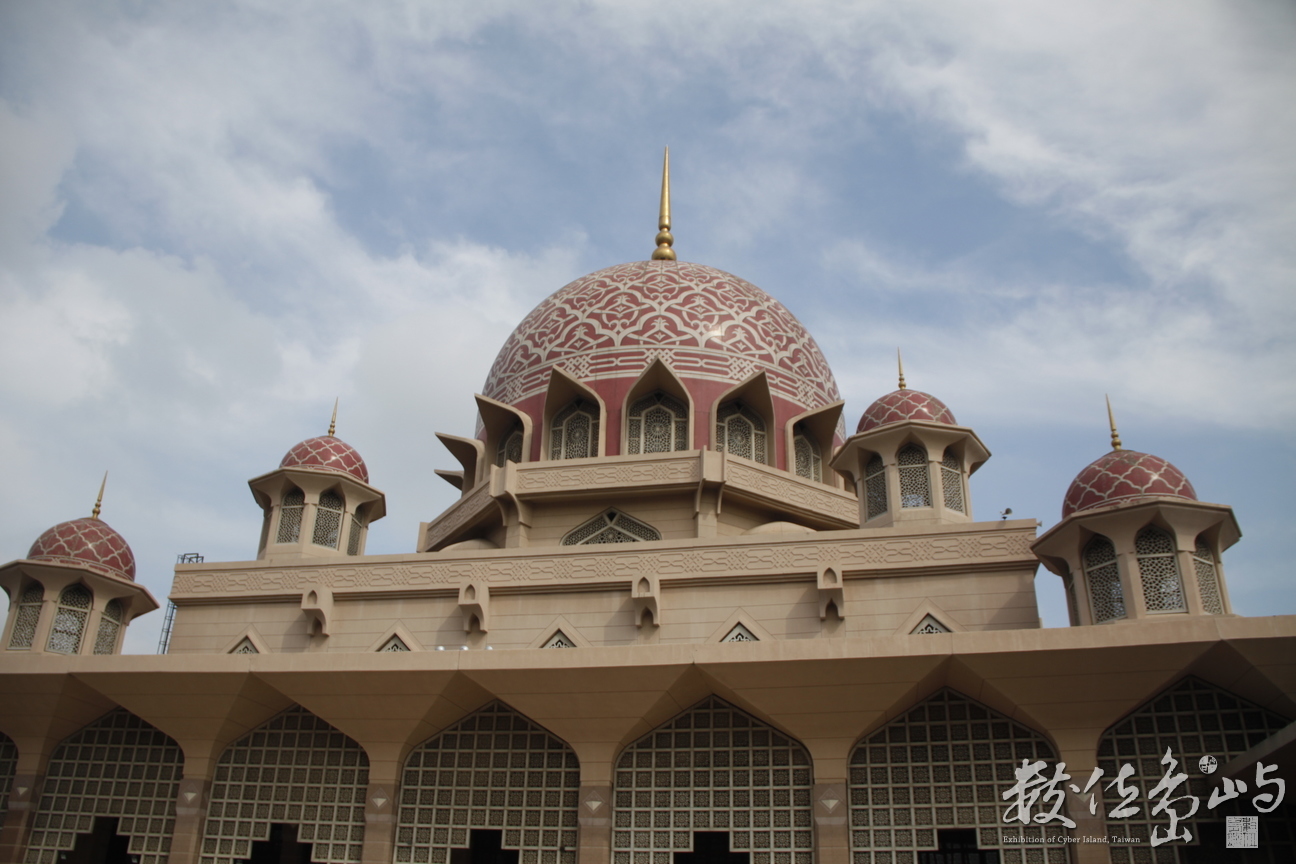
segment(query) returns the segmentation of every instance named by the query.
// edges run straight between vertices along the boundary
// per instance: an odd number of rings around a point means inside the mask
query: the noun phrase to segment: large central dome
[[[760,370],[767,373],[771,393],[807,410],[823,407],[841,399],[833,375],[817,344],[802,325],[781,303],[750,283],[713,267],[685,262],[656,260],[627,263],[597,271],[574,281],[544,300],[521,322],[499,352],[486,381],[483,395],[516,406],[545,391],[552,367],[557,366],[580,381],[637,377],[653,360],[661,358],[683,379],[700,379],[728,385],[741,382]]]

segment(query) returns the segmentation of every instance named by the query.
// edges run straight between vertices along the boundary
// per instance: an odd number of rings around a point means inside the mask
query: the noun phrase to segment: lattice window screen
[[[1224,611],[1222,596],[1214,554],[1209,543],[1203,535],[1196,538],[1193,561],[1197,578],[1199,591],[1205,611],[1209,614],[1222,615]]]
[[[250,638],[245,637],[229,652],[232,654],[258,654],[260,653]]]
[[[7,811],[8,798],[16,772],[18,753],[15,743],[6,735],[0,732],[0,822],[2,822]]]
[[[541,647],[546,648],[574,648],[578,647],[575,643],[560,630],[559,630]]]
[[[962,466],[957,456],[952,449],[947,449],[944,454],[941,465],[943,502],[946,509],[961,513],[966,513],[963,483]]]
[[[520,464],[523,460],[523,450],[524,430],[520,423],[513,426],[509,433],[502,438],[498,446],[496,456],[496,465],[502,468],[507,460]]]
[[[578,400],[554,416],[550,430],[550,459],[555,460],[592,457],[597,455],[599,428],[599,412],[597,406],[585,400]]]
[[[334,491],[330,490],[321,494],[316,510],[315,523],[312,536],[312,544],[335,549],[339,544],[344,507],[344,500]]]
[[[1028,858],[1020,837],[1041,838],[1044,828],[1001,821],[1005,807],[999,794],[1015,782],[1014,770],[1023,759],[1055,761],[1054,750],[1041,735],[950,689],[944,689],[858,744],[850,759],[850,811],[852,864],[917,864],[919,851],[938,849],[937,830],[943,828],[976,829],[979,849],[998,850],[1003,864],[1027,864],[1030,860],[1059,864],[1068,862],[1066,847],[1030,846],[1038,859]]]
[[[870,519],[888,512],[888,500],[884,462],[878,454],[874,454],[866,465],[865,470],[865,493],[867,501],[867,518]]]
[[[932,507],[931,481],[926,450],[919,445],[910,444],[902,448],[897,455],[901,503],[902,508]]]
[[[662,539],[658,530],[617,510],[609,510],[575,528],[561,539],[561,545],[588,545],[645,541]]]
[[[688,433],[687,406],[668,394],[659,391],[635,402],[627,413],[627,453],[632,454],[682,451],[689,449]]]
[[[1126,618],[1126,608],[1117,563],[1115,547],[1109,539],[1101,535],[1095,535],[1083,549],[1083,562],[1094,623]]]
[[[822,483],[822,458],[820,448],[815,441],[799,430],[794,436],[793,445],[795,464],[795,473],[799,476]]]
[[[168,859],[175,818],[174,806],[183,769],[183,755],[176,741],[124,709],[114,710],[58,745],[50,761],[25,860],[29,864],[56,864],[60,853],[73,849],[78,834],[91,832],[95,817],[119,817],[117,833],[129,837],[128,852],[139,857],[140,864],[164,864]]]
[[[1144,597],[1148,612],[1182,612],[1187,610],[1182,583],[1177,562],[1174,540],[1167,532],[1153,526],[1147,526],[1136,536],[1135,547]]]
[[[755,412],[741,402],[732,402],[719,407],[716,417],[716,438],[718,451],[764,463],[766,462],[766,429],[764,420]]]
[[[107,603],[101,615],[93,653],[97,655],[110,655],[115,652],[118,634],[122,625],[124,614],[123,608],[119,600],[114,599]]]
[[[397,635],[392,635],[379,650],[379,652],[408,652],[411,650],[401,638]]]
[[[693,831],[729,831],[731,850],[751,852],[751,864],[814,864],[811,796],[813,781],[810,758],[800,744],[713,695],[627,748],[617,760],[612,864],[672,864],[673,852],[692,850]]]
[[[947,633],[952,632],[933,616],[928,613],[911,632],[911,635],[926,635],[940,633]]]
[[[356,742],[301,707],[292,707],[229,746],[220,757],[213,785],[201,855],[201,864],[232,864],[251,855],[251,842],[268,840],[271,823],[297,824],[299,842],[313,844],[312,861],[322,864],[350,864],[361,860],[364,832],[365,797],[368,783],[368,757]]]
[[[362,520],[355,515],[350,516],[350,523],[347,547],[347,555],[352,556],[358,555],[363,534],[364,524]]]
[[[1190,676],[1150,700],[1104,733],[1098,744],[1098,765],[1113,779],[1126,762],[1136,769],[1128,784],[1140,788],[1139,812],[1128,818],[1108,819],[1109,834],[1140,839],[1138,844],[1111,844],[1110,853],[1112,864],[1171,864],[1204,861],[1199,846],[1203,825],[1210,823],[1221,834],[1226,815],[1258,815],[1250,800],[1255,794],[1253,769],[1239,777],[1247,783],[1248,793],[1209,810],[1207,804],[1211,789],[1220,785],[1219,774],[1205,775],[1196,767],[1202,756],[1213,755],[1220,767],[1288,725],[1289,720],[1198,679]],[[1163,813],[1153,818],[1147,796],[1165,774],[1167,767],[1160,762],[1168,747],[1178,761],[1175,771],[1188,774],[1188,782],[1175,790],[1175,797],[1187,794],[1198,796],[1200,804],[1194,817],[1180,822],[1194,837],[1191,848],[1176,841],[1150,849],[1150,831],[1157,824],[1164,836],[1170,823]],[[1271,814],[1260,817],[1259,850],[1251,850],[1245,861],[1291,862],[1296,859],[1292,830],[1296,808],[1292,803],[1289,777],[1286,803]],[[1121,797],[1115,789],[1102,793],[1108,812],[1120,805]],[[1179,812],[1185,812],[1189,802],[1181,802]]]
[[[576,864],[579,773],[578,759],[568,745],[501,702],[494,702],[416,748],[406,762],[401,788],[394,861],[421,864],[449,864],[451,848],[467,848],[471,828],[503,829],[502,848],[520,851],[519,864]]]
[[[281,543],[294,543],[299,540],[305,499],[304,494],[300,489],[290,489],[283,497],[280,512],[280,519],[276,542]]]
[[[71,585],[64,589],[59,598],[57,610],[47,643],[47,651],[66,654],[75,654],[79,652],[93,598],[90,590],[81,585]]]
[[[15,616],[15,621],[9,645],[9,649],[29,649],[33,644],[45,593],[41,585],[33,584],[26,589],[21,596]]]
[[[742,624],[738,622],[729,632],[725,637],[719,641],[726,643],[737,642],[755,642],[760,641],[751,631]]]

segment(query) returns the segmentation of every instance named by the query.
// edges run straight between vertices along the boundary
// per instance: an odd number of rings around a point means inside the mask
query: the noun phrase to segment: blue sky
[[[418,527],[455,499],[431,470],[453,464],[432,433],[471,434],[474,393],[511,328],[543,297],[589,270],[646,257],[653,247],[661,147],[672,146],[674,232],[680,257],[733,271],[784,301],[815,335],[837,374],[851,422],[894,384],[894,349],[904,348],[909,385],[938,395],[995,453],[972,482],[977,516],[992,519],[1004,507],[1053,525],[1070,478],[1108,449],[1103,394],[1111,395],[1127,448],[1160,454],[1188,473],[1203,500],[1234,505],[1245,536],[1223,561],[1235,609],[1245,615],[1296,613],[1292,482],[1296,477],[1296,112],[1296,8],[1286,2],[1097,0],[1083,4],[915,2],[658,2],[486,3],[8,3],[0,6],[0,453],[4,496],[0,560],[18,559],[46,526],[88,513],[103,469],[111,472],[103,517],[133,544],[143,582],[163,600],[178,552],[239,561],[254,556],[261,518],[244,481],[272,469],[296,441],[325,431],[334,396],[341,398],[339,435],[360,449],[389,504],[368,545],[376,554],[412,551]],[[1037,577],[1046,625],[1066,623],[1057,578]],[[160,613],[133,624],[128,650],[153,651]]]

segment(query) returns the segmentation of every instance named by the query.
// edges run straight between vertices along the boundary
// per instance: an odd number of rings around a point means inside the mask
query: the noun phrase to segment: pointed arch
[[[279,515],[279,522],[276,538],[276,543],[295,543],[299,541],[305,504],[305,496],[303,490],[291,484],[281,496],[281,503]]]
[[[761,370],[720,395],[711,406],[713,432],[712,445],[715,450],[770,465],[776,464],[774,442],[768,432],[773,427],[774,409],[767,374]]]
[[[394,860],[450,864],[451,849],[469,846],[469,827],[502,830],[502,848],[519,851],[519,864],[576,864],[580,770],[574,750],[562,740],[501,701],[493,701],[412,750],[405,762],[396,830]]]
[[[1082,558],[1086,585],[1091,602],[1091,607],[1094,623],[1100,623],[1127,618],[1126,602],[1120,578],[1115,547],[1110,539],[1100,534],[1095,534],[1086,544],[1082,552]]]
[[[911,441],[899,449],[896,456],[898,469],[901,508],[922,508],[931,507],[933,502],[927,449],[919,442]]]
[[[117,833],[128,838],[128,850],[142,864],[166,864],[175,818],[175,804],[183,771],[183,754],[177,742],[126,709],[118,707],[63,741],[51,755],[28,847],[28,861],[57,860],[59,853],[73,850],[78,835],[92,832],[96,817],[118,817]]]
[[[829,461],[834,454],[837,431],[842,417],[844,401],[837,401],[826,406],[799,414],[789,419],[785,425],[785,446],[789,455],[787,459],[789,472],[832,486],[841,487],[841,477],[836,472],[827,470]],[[802,471],[801,452],[804,448],[817,452],[819,468],[816,476],[813,467],[808,474]],[[803,439],[807,445],[798,444]]]
[[[1183,583],[1178,566],[1175,541],[1172,534],[1154,525],[1147,525],[1135,536],[1135,549],[1141,585],[1146,608],[1149,614],[1183,612],[1188,612]]]
[[[873,854],[872,860],[917,860],[917,851],[937,849],[941,830],[976,829],[979,849],[998,850],[1001,860],[1017,860],[1009,850],[1020,851],[1024,828],[1018,822],[1002,823],[1003,803],[999,795],[1011,782],[1022,759],[1057,761],[1053,745],[1041,734],[952,689],[944,688],[857,743],[849,759],[851,846],[854,856]]]
[[[655,528],[617,509],[612,508],[585,522],[562,537],[560,545],[584,545],[648,541],[662,539],[661,533]]]
[[[313,545],[334,549],[338,548],[342,531],[342,521],[347,506],[340,487],[333,487],[320,493],[316,507],[311,541]]]
[[[615,776],[612,864],[630,864],[692,849],[693,830],[733,830],[730,849],[749,852],[751,864],[813,864],[812,771],[810,756],[800,743],[713,694],[628,746],[617,758]],[[674,831],[646,831],[642,826],[673,825]]]
[[[478,394],[475,398],[485,433],[485,454],[497,466],[502,468],[508,460],[519,463],[531,461],[532,421],[529,415],[509,405]]]
[[[605,452],[604,438],[606,431],[606,407],[601,396],[556,365],[551,371],[544,406],[544,451],[550,460],[597,457]]]
[[[1192,558],[1203,608],[1208,614],[1223,615],[1225,611],[1215,554],[1209,541],[1204,533],[1196,537]]]
[[[1197,766],[1201,757],[1212,756],[1221,767],[1285,728],[1290,720],[1192,675],[1159,692],[1105,731],[1098,741],[1098,766],[1113,778],[1126,762],[1136,769],[1127,782],[1146,790],[1153,789],[1168,769],[1161,759],[1168,749],[1177,761],[1176,769],[1200,778]],[[1209,810],[1204,799],[1195,816],[1179,821],[1196,838],[1200,838],[1204,823],[1222,823],[1229,814],[1257,815],[1249,795]],[[1143,839],[1139,846],[1146,849],[1152,828],[1158,827],[1164,836],[1169,820],[1151,813],[1151,807],[1141,807],[1138,812],[1120,820],[1121,835]],[[1296,851],[1290,830],[1285,826],[1277,836],[1268,833],[1273,824],[1261,816],[1259,848],[1267,851],[1271,861],[1291,861]],[[1132,846],[1112,844],[1112,860],[1131,860]],[[1274,821],[1290,825],[1295,810],[1289,795],[1284,810]],[[1109,812],[1122,802],[1115,789],[1103,791],[1103,798]],[[1236,809],[1238,803],[1245,803],[1245,809]]]
[[[693,401],[689,391],[667,363],[658,357],[649,365],[628,391],[624,405],[622,453],[630,455],[663,452],[687,451],[693,448],[694,410]]]
[[[967,497],[961,460],[954,446],[948,446],[942,456],[940,472],[943,504],[946,510],[966,514],[968,509],[966,505]]]
[[[889,507],[886,470],[885,464],[880,454],[874,452],[865,464],[863,472],[864,495],[866,499],[866,516],[868,520],[884,515],[888,512]]]
[[[361,857],[365,827],[364,812],[369,770],[369,759],[359,744],[301,706],[293,706],[232,743],[221,755],[217,763],[206,819],[202,856],[207,864],[233,864],[250,856],[252,842],[268,840],[272,823],[296,825],[299,842],[313,844],[312,860],[321,864],[359,864]]]
[[[16,604],[17,608],[12,614],[14,622],[8,646],[9,650],[25,650],[33,647],[44,599],[44,588],[39,582],[30,582],[22,592]]]
[[[93,605],[93,595],[89,588],[80,583],[75,583],[63,589],[58,598],[57,609],[47,642],[46,650],[52,653],[76,654],[80,652],[90,611]]]
[[[125,611],[120,600],[115,598],[108,601],[101,613],[99,624],[93,651],[95,655],[109,655],[117,653],[118,637],[125,623]]]

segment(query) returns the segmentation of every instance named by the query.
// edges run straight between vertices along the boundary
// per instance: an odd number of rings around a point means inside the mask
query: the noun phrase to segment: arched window
[[[276,543],[294,543],[299,540],[305,499],[304,494],[300,489],[292,488],[283,495],[281,506],[279,526]]]
[[[107,603],[101,615],[93,652],[97,655],[112,655],[116,649],[118,635],[124,620],[124,610],[120,600],[114,599]]]
[[[85,587],[79,584],[70,586],[63,590],[59,598],[57,611],[47,644],[47,650],[54,653],[75,654],[79,652],[93,598],[91,592]]]
[[[662,391],[658,391],[635,402],[628,411],[627,450],[628,454],[643,454],[689,450],[688,410],[683,403]]]
[[[332,489],[321,494],[318,503],[312,539],[312,544],[320,546],[336,549],[339,543],[344,505],[343,499]]]
[[[508,433],[501,438],[497,448],[495,464],[502,468],[507,460],[521,464],[523,456],[523,446],[524,432],[521,423],[516,423]]]
[[[766,462],[766,428],[763,418],[740,401],[736,401],[720,406],[716,415],[716,438],[718,451],[764,463]]]
[[[945,509],[961,513],[966,513],[963,486],[962,465],[952,448],[950,448],[945,451],[941,465],[943,501]]]
[[[33,644],[43,602],[43,588],[38,584],[33,584],[26,589],[21,596],[15,616],[15,621],[9,645],[9,649],[29,649]]]
[[[358,555],[365,525],[363,517],[359,514],[353,514],[350,518],[350,526],[347,547],[347,555],[352,556]]]
[[[1084,570],[1089,591],[1092,611],[1095,624],[1126,618],[1126,608],[1117,564],[1115,547],[1109,539],[1101,535],[1095,535],[1085,547],[1083,554]]]
[[[1154,526],[1147,526],[1135,537],[1135,548],[1146,607],[1149,613],[1160,612],[1183,612],[1187,609],[1181,579],[1176,559],[1175,544],[1170,534]]]
[[[582,399],[578,399],[554,416],[550,429],[550,459],[555,460],[594,457],[598,455],[599,419],[598,405]]]
[[[799,476],[816,481],[822,482],[822,457],[818,443],[806,434],[803,427],[799,423],[794,429],[793,444],[795,473]]]
[[[927,454],[922,446],[911,443],[902,448],[897,455],[897,461],[899,468],[899,480],[902,508],[932,507],[931,485]]]
[[[1196,538],[1193,561],[1197,577],[1199,590],[1204,609],[1208,614],[1223,615],[1224,610],[1214,553],[1204,535],[1200,535]]]
[[[867,518],[871,519],[886,513],[888,509],[888,498],[884,463],[879,454],[873,454],[865,468],[865,494],[867,501]]]
[[[617,510],[609,510],[575,528],[562,538],[561,545],[581,545],[634,542],[662,539],[658,530]]]

